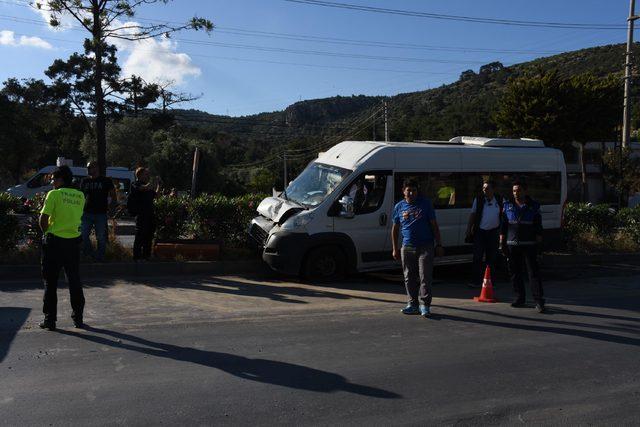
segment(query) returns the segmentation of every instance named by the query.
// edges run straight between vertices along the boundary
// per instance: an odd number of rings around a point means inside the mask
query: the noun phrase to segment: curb
[[[254,259],[255,260],[232,261],[201,261],[136,263],[130,262],[108,263],[86,263],[80,264],[80,274],[82,279],[111,278],[151,277],[188,275],[227,274],[261,274],[267,276],[275,274],[262,260]],[[565,268],[595,264],[631,264],[640,265],[640,253],[614,254],[564,254],[553,253],[544,255],[542,269]],[[38,264],[31,265],[0,265],[0,282],[4,280],[41,280],[41,270]]]
[[[111,263],[86,263],[80,264],[80,278],[85,279],[110,278],[152,277],[190,275],[225,274],[244,274],[248,273],[269,275],[273,272],[262,260],[249,260],[247,261],[200,261],[135,263],[131,262]],[[41,271],[39,265],[8,265],[0,267],[0,282],[4,280],[41,280]]]
[[[543,263],[544,267],[567,267],[594,264],[633,264],[640,265],[640,253],[613,253],[591,254],[568,254],[552,253],[543,255]]]

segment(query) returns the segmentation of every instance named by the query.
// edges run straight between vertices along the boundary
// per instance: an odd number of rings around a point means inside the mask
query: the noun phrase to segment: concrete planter
[[[214,241],[198,240],[158,240],[154,246],[154,254],[158,259],[165,260],[174,260],[178,257],[188,260],[215,261],[219,259],[220,255],[220,244]]]

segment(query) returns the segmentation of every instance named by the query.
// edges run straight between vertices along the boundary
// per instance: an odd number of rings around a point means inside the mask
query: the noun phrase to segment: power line
[[[216,32],[226,34],[254,37],[262,37],[307,42],[360,46],[389,48],[396,49],[428,50],[456,52],[463,53],[499,53],[522,54],[551,54],[562,53],[562,51],[556,50],[537,50],[482,48],[472,47],[425,45],[407,43],[376,41],[348,39],[307,35],[248,30],[230,27],[216,27]],[[175,39],[178,40],[186,40],[184,39]]]
[[[385,14],[454,21],[515,26],[526,27],[558,28],[591,30],[596,29],[619,30],[627,27],[617,24],[587,23],[555,22],[518,20],[467,16],[440,14],[416,11],[386,8],[382,8],[348,3],[344,3],[316,0],[283,0],[289,2],[333,8],[344,9],[367,12]]]
[[[322,143],[313,147],[306,149],[286,150],[267,156],[264,160],[231,165],[225,167],[226,169],[235,170],[241,170],[250,169],[258,167],[268,167],[283,159],[286,154],[288,160],[298,160],[307,158],[311,155],[316,155],[317,151],[328,147],[334,145],[342,139],[348,134],[354,134],[354,132],[349,133],[344,133],[337,137],[332,137],[326,140]],[[376,118],[375,116],[381,112],[382,107],[378,107],[370,116],[362,118],[365,114],[353,120],[351,130],[356,126],[360,126],[357,131],[361,130],[363,125],[367,125]],[[293,155],[289,155],[288,153],[294,153]]]

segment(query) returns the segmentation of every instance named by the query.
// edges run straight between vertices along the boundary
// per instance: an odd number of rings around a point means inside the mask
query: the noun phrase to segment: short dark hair
[[[73,181],[73,174],[69,166],[63,165],[56,168],[52,174],[53,178],[56,179],[61,178],[64,182],[64,186],[67,187],[71,186]]]
[[[515,179],[512,183],[512,187],[517,185],[526,190],[528,189],[528,187],[525,180],[521,179],[523,178],[517,178],[519,179]]]
[[[408,187],[419,188],[418,184],[416,180],[412,178],[410,178],[403,181],[402,190],[403,188],[403,190]]]
[[[148,168],[144,167],[140,166],[141,167],[136,168],[135,173],[136,178],[139,179],[140,179],[142,175],[147,169]]]

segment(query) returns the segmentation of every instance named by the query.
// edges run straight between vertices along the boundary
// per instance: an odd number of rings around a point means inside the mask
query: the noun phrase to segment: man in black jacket
[[[482,286],[483,279],[483,275],[486,265],[490,268],[493,280],[494,276],[495,264],[498,253],[498,241],[500,221],[500,217],[502,213],[502,198],[494,193],[494,183],[488,180],[483,183],[482,194],[475,198],[473,202],[469,218],[465,241],[468,243],[473,243],[473,260],[472,281],[468,286],[478,288]]]
[[[151,253],[151,248],[153,237],[155,232],[154,203],[156,192],[153,188],[150,182],[150,173],[148,168],[140,167],[135,170],[136,180],[132,186],[127,202],[127,207],[130,213],[136,216],[136,231],[133,250],[133,257],[135,261],[142,260],[149,260]]]
[[[111,179],[100,174],[99,166],[97,162],[91,162],[87,163],[88,176],[81,181],[80,190],[84,193],[86,201],[82,218],[82,230],[83,248],[84,254],[100,262],[104,261],[105,251],[108,232],[108,211],[109,197],[112,204],[117,203],[117,194],[113,183]],[[94,252],[90,238],[92,228],[95,229],[97,245],[97,251]]]

